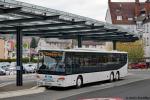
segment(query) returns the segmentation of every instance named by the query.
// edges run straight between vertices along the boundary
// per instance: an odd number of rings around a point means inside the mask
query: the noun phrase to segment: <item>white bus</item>
[[[50,87],[53,86],[60,87],[64,87],[75,86],[79,88],[80,87],[84,84],[94,82],[106,80],[115,81],[113,80],[118,80],[122,77],[127,76],[128,56],[126,52],[112,51],[104,51],[85,49],[71,49],[73,50],[67,49],[69,50],[40,50],[39,53],[40,54],[39,58],[39,62],[37,72],[37,79],[38,77],[37,85],[40,86]]]

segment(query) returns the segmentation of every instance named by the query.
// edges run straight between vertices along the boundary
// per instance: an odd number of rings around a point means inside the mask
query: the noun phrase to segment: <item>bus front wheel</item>
[[[83,85],[83,81],[81,76],[79,76],[76,81],[76,88],[79,88]]]

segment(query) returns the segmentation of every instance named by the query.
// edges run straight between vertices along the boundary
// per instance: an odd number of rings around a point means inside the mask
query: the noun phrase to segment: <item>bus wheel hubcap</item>
[[[111,73],[110,77],[110,81],[113,81],[113,75]]]
[[[116,80],[118,80],[118,74],[116,74]]]
[[[78,79],[77,84],[79,86],[81,86],[82,82],[81,83],[81,79]]]
[[[117,72],[116,77],[116,79],[119,80],[119,74]]]

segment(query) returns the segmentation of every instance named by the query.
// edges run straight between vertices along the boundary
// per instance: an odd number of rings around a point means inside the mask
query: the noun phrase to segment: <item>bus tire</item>
[[[116,74],[116,78],[114,79],[119,80],[120,80],[120,75],[119,70]]]
[[[76,81],[76,88],[81,88],[83,84],[83,80],[81,76],[78,76],[77,80]]]
[[[47,90],[51,89],[51,86],[45,86],[46,91]]]
[[[112,82],[114,81],[114,76],[113,71],[110,75],[109,81]]]

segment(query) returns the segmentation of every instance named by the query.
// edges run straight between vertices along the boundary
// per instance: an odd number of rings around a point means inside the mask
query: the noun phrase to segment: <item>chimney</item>
[[[136,3],[139,3],[139,0],[135,0]]]
[[[140,4],[139,0],[136,0],[135,3],[135,17],[138,17],[140,14]]]
[[[147,0],[145,3],[145,8],[147,16],[150,12],[149,10],[150,8],[150,0]]]

